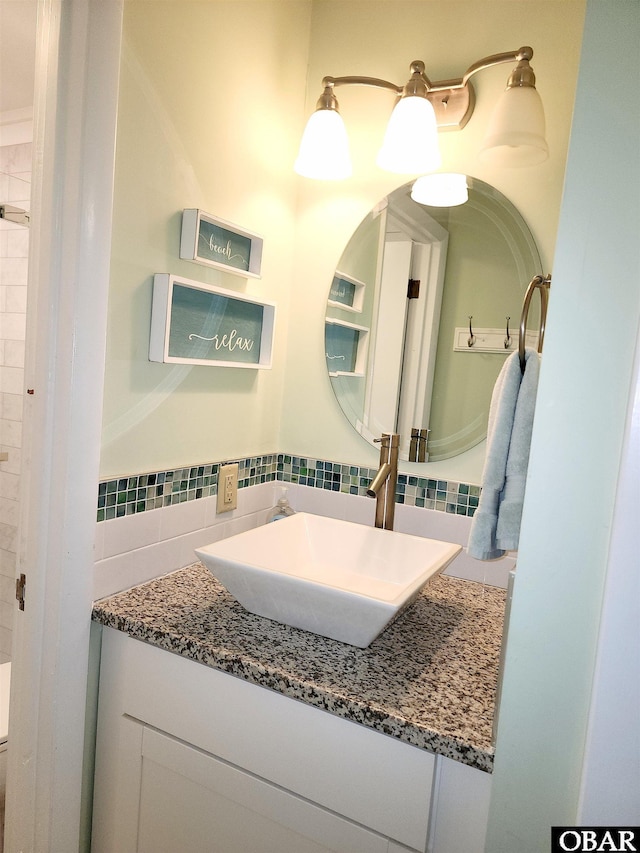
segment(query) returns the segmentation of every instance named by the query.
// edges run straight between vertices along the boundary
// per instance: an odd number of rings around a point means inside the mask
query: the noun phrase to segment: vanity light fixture
[[[548,149],[545,137],[545,119],[542,101],[535,87],[535,75],[528,61],[520,61],[510,76],[505,90],[501,95],[491,117],[480,155],[482,161],[492,165],[512,167],[536,165],[547,159]]]
[[[466,175],[454,173],[435,173],[428,175],[423,175],[414,182],[411,192],[411,198],[419,204],[437,207],[450,207],[464,204],[468,199],[468,189]]]
[[[419,173],[435,171],[441,166],[441,158],[437,136],[438,128],[435,110],[429,98],[429,83],[424,74],[424,63],[416,61],[411,64],[412,74],[393,110],[386,129],[383,143],[376,160],[378,166],[387,171],[397,173]]]
[[[532,47],[524,46],[515,51],[497,54],[483,58],[470,66],[462,78],[433,82],[426,76],[424,62],[417,60],[410,64],[411,77],[404,87],[378,78],[358,76],[325,77],[322,82],[324,89],[304,132],[294,170],[305,177],[329,180],[343,179],[351,174],[348,141],[334,92],[337,86],[356,85],[386,89],[394,92],[398,99],[391,116],[377,160],[378,165],[387,171],[411,174],[437,171],[441,162],[437,136],[438,129],[454,130],[463,128],[473,113],[475,97],[470,78],[483,69],[506,62],[517,63],[491,120],[481,155],[487,162],[496,165],[532,165],[543,161],[548,156],[542,103],[535,88],[535,76],[529,63],[533,55]]]
[[[327,86],[316,104],[316,110],[309,119],[305,128],[294,170],[305,177],[323,180],[340,180],[351,176],[352,171],[347,132],[338,109],[338,103],[333,91],[333,86]]]

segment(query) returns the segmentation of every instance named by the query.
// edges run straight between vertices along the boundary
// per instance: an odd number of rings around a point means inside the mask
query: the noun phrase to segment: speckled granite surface
[[[94,604],[93,619],[153,645],[171,651],[420,747],[490,772],[493,764],[492,728],[498,664],[505,599],[504,590],[443,576],[431,580],[415,603],[364,650],[289,627],[246,612],[199,562],[189,567]]]

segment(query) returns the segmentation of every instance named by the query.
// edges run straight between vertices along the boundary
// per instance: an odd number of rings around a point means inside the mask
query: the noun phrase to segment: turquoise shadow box
[[[275,322],[275,304],[258,300],[221,288],[168,274],[154,274],[149,354],[149,360],[156,362],[264,369],[271,367]]]
[[[263,241],[261,237],[224,220],[212,216],[198,209],[183,209],[180,248],[180,258],[248,277],[260,278],[261,266]]]

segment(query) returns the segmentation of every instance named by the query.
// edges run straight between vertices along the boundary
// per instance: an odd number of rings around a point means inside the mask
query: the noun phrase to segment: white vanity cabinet
[[[92,839],[92,853],[322,853],[401,853],[408,850],[438,853],[471,853],[475,846],[456,846],[456,822],[466,819],[451,806],[451,796],[467,770],[490,782],[488,775],[451,762],[432,754],[277,693],[136,640],[110,628],[103,628]],[[480,814],[470,832],[473,837],[486,819]],[[429,819],[432,798],[437,807],[436,821]],[[473,784],[467,796],[470,804],[477,793]]]

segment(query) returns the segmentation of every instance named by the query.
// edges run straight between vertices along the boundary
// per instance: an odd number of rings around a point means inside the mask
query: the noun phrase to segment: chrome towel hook
[[[509,328],[510,316],[506,316],[506,336],[504,340],[504,348],[509,349],[512,343],[512,339]]]
[[[468,320],[469,318],[469,337],[467,343],[470,348],[474,346],[475,342],[475,336],[472,329],[472,315],[469,315]]]

